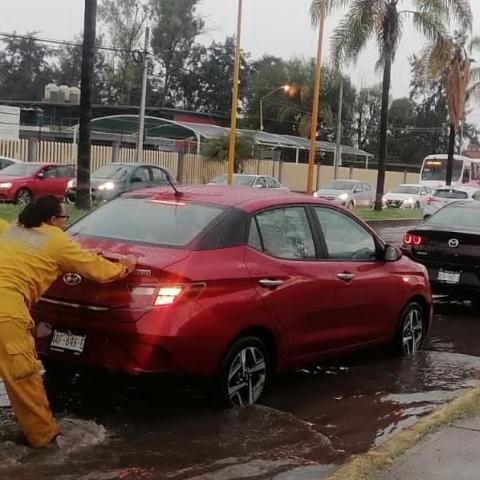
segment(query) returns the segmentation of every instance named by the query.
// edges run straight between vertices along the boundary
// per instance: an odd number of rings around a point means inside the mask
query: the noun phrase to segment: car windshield
[[[406,194],[414,195],[418,194],[419,190],[419,188],[420,187],[416,186],[401,185],[391,190],[391,193]]]
[[[39,165],[24,163],[17,163],[19,164],[14,164],[2,170],[1,173],[2,176],[27,177],[31,176],[39,170]]]
[[[166,246],[177,247],[185,246],[193,240],[216,218],[223,212],[222,208],[178,201],[160,201],[142,198],[120,198],[109,203],[91,213],[72,226],[68,231],[72,236],[81,235],[98,237],[130,242],[147,243]]]
[[[476,208],[470,206],[452,204],[442,209],[426,220],[425,225],[435,225],[448,227],[451,231],[460,230],[467,230],[480,231],[480,211]]]
[[[344,181],[331,181],[326,187],[326,189],[331,190],[352,190],[355,184],[354,182]]]
[[[434,192],[434,197],[452,199],[468,199],[468,193],[463,191],[452,189],[439,189]]]
[[[109,165],[100,168],[92,174],[92,178],[108,179],[115,180],[120,180],[126,177],[129,171],[129,167],[121,165]]]
[[[250,176],[246,175],[234,175],[233,180],[233,185],[240,186],[245,186],[250,187],[254,184],[255,177]],[[226,185],[227,183],[227,177],[226,175],[222,175],[217,177],[210,183]]]
[[[446,181],[447,159],[430,159],[425,161],[425,164],[422,173],[422,180],[442,181]],[[463,160],[454,160],[453,169],[453,181],[458,181],[461,176],[463,165]]]

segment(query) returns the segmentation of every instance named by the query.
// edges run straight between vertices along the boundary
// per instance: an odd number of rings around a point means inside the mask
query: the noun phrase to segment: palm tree
[[[372,37],[376,39],[379,51],[378,67],[383,69],[382,102],[380,125],[380,144],[376,202],[375,209],[381,210],[385,179],[387,152],[388,115],[392,65],[400,42],[405,21],[410,20],[416,28],[428,38],[432,40],[446,36],[446,26],[453,18],[466,30],[471,28],[472,14],[469,0],[312,0],[311,17],[314,23],[318,23],[322,3],[326,2],[329,10],[340,7],[347,7],[348,11],[334,32],[332,38],[331,55],[334,62],[340,64],[356,59]]]
[[[413,67],[416,80],[436,84],[440,78],[445,82],[445,87],[449,116],[450,129],[447,166],[446,185],[451,186],[457,132],[462,122],[464,124],[466,104],[469,97],[480,93],[480,67],[471,68],[474,61],[471,57],[474,51],[480,47],[480,37],[474,37],[468,41],[467,31],[457,32],[447,38],[439,38],[435,41],[430,42],[423,50],[420,56],[414,60]]]

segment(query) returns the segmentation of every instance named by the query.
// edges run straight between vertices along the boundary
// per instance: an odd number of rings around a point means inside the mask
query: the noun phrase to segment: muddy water
[[[306,480],[320,477],[348,455],[366,450],[457,394],[459,390],[471,386],[480,373],[480,358],[447,352],[423,352],[413,359],[397,359],[382,350],[282,375],[275,380],[262,405],[222,412],[212,411],[199,393],[182,385],[122,385],[110,377],[77,376],[67,382],[47,381],[50,397],[64,433],[64,447],[35,452],[19,444],[18,432],[7,408],[0,409],[0,479],[41,479],[192,479],[213,480],[244,479]]]

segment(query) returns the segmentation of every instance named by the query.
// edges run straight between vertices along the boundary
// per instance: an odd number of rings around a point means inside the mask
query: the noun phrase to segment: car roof
[[[466,192],[466,193],[470,193],[475,192],[480,190],[480,186],[476,187],[464,186],[449,186],[451,187],[443,186],[445,187],[440,187],[436,188],[436,191],[450,190]]]
[[[412,187],[416,187],[418,188],[422,186],[418,184],[400,184],[397,186]]]
[[[126,162],[112,162],[107,164],[100,167],[99,169],[104,167],[113,166],[137,167],[141,167],[144,166],[160,168],[165,169],[166,167],[150,164],[146,163]]]
[[[16,163],[23,163],[20,160],[5,156],[1,155],[0,154],[0,159],[4,160],[8,160],[13,162]]]
[[[177,202],[188,201],[209,204],[224,207],[233,207],[238,208],[248,213],[265,208],[273,207],[280,204],[312,204],[331,205],[329,202],[302,194],[280,191],[277,189],[253,189],[249,187],[214,185],[189,185],[176,187],[184,194],[180,197],[176,197],[174,191],[169,187],[161,187],[137,190],[124,195],[124,197],[133,198],[148,198],[156,201]]]

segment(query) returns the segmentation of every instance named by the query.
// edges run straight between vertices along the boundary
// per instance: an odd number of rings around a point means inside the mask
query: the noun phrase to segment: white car
[[[436,189],[432,196],[428,197],[426,206],[424,210],[424,218],[428,218],[445,206],[456,201],[480,201],[480,187],[443,187]]]
[[[259,175],[237,174],[233,174],[233,186],[242,186],[254,188],[261,188],[276,189],[287,192],[289,189],[281,184],[274,178],[270,176],[266,175]],[[226,185],[228,179],[227,175],[221,175],[214,178],[208,185]]]
[[[403,184],[394,188],[385,194],[383,198],[383,203],[384,207],[389,208],[416,209],[423,209],[427,206],[427,198],[433,194],[434,190],[428,187],[411,184]]]
[[[1,170],[16,163],[21,163],[20,161],[15,159],[3,156],[0,156],[0,170]]]

